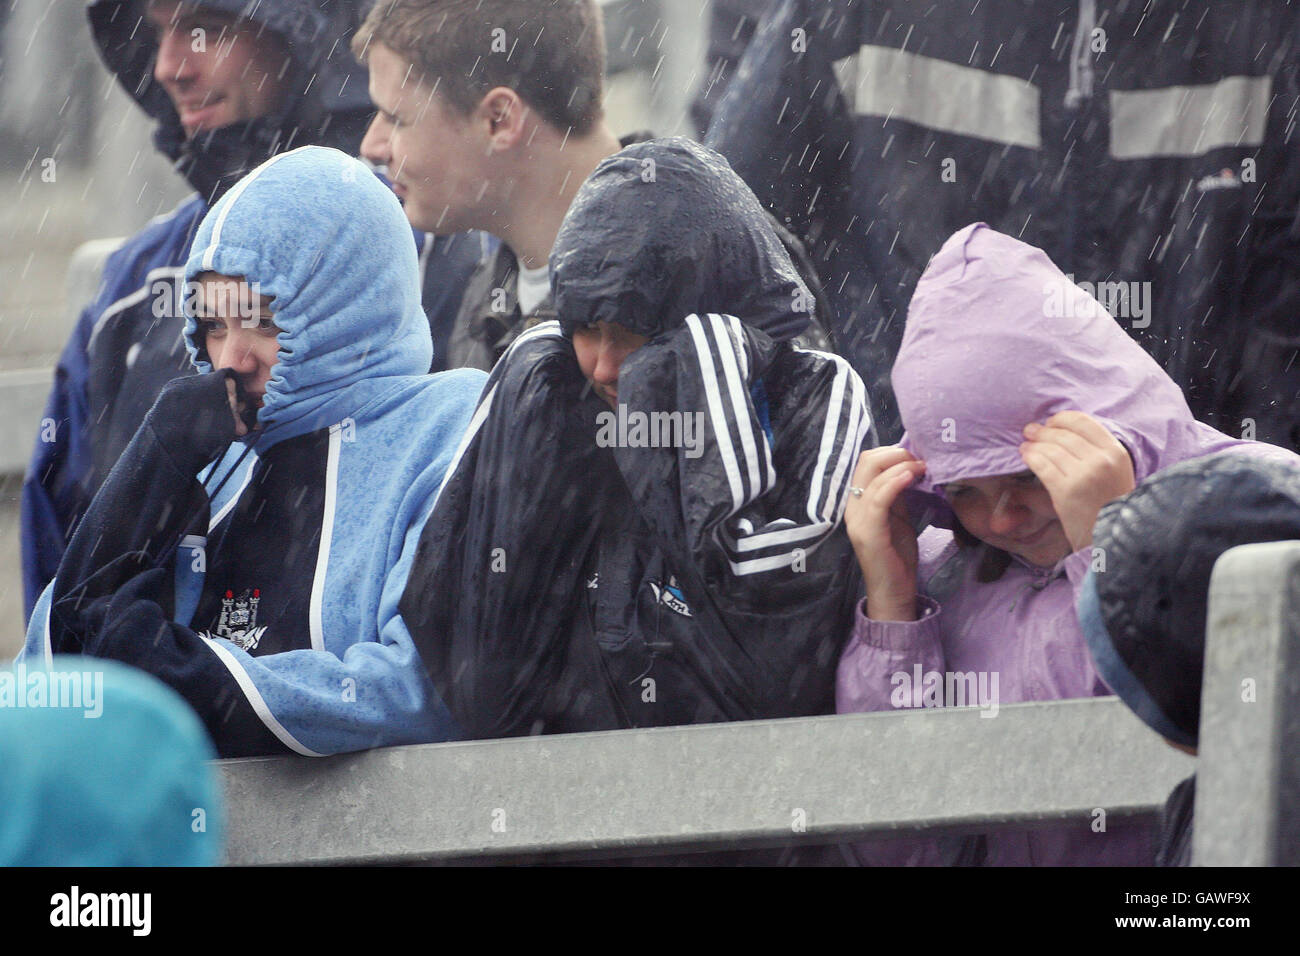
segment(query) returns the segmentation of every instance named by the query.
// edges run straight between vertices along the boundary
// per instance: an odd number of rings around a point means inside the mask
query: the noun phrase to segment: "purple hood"
[[[1024,424],[1044,421],[1061,410],[1079,410],[1099,419],[1129,450],[1138,482],[1173,463],[1254,442],[1234,439],[1195,420],[1179,388],[1092,295],[1071,283],[1041,250],[975,222],[951,236],[927,266],[915,290],[892,378],[905,431],[901,444],[927,463],[927,474],[911,495],[913,506],[933,505],[940,485],[957,480],[1022,472],[1027,469],[1018,452]],[[951,513],[944,502],[932,523],[951,528]]]

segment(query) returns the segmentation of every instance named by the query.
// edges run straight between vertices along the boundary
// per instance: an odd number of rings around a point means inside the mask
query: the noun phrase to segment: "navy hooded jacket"
[[[154,144],[198,192],[169,214],[157,217],[107,258],[97,294],[82,313],[62,353],[24,483],[21,519],[21,542],[26,614],[54,572],[78,519],[138,428],[165,382],[192,372],[181,335],[183,267],[195,231],[209,207],[239,178],[269,156],[305,143],[321,143],[355,154],[373,110],[368,98],[366,71],[352,58],[345,41],[355,27],[356,5],[335,0],[204,0],[200,7],[259,23],[287,39],[291,57],[287,72],[292,92],[276,114],[186,137],[168,94],[152,77],[158,44],[137,0],[92,0],[87,8],[94,41],[106,66],[155,124]],[[444,346],[468,275],[486,251],[477,235],[436,238],[417,232],[425,308],[438,345]],[[442,369],[446,348],[432,367]]]

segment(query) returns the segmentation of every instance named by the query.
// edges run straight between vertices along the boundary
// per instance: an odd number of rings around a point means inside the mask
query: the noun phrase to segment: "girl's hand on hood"
[[[853,478],[844,518],[846,529],[857,556],[866,586],[866,611],[872,620],[912,621],[917,619],[916,607],[918,556],[917,536],[910,523],[900,493],[925,472],[925,465],[904,448],[889,446],[865,451],[860,456]]]
[[[1050,417],[1044,425],[1030,423],[1022,429],[1027,441],[1020,445],[1021,457],[1047,490],[1058,518],[1074,551],[1091,546],[1093,527],[1101,508],[1111,501],[1132,491],[1136,485],[1133,463],[1126,449],[1099,421],[1082,412],[1065,410]]]

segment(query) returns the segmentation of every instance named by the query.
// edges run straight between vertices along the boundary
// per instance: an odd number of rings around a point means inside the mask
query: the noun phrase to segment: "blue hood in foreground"
[[[219,863],[224,841],[224,803],[213,758],[217,755],[199,719],[178,694],[148,674],[112,660],[57,655],[45,666],[28,655],[25,661],[0,667],[0,807],[0,866],[210,866]]]

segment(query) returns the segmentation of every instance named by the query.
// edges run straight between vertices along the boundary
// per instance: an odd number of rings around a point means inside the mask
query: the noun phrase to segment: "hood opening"
[[[94,41],[103,62],[141,109],[156,122],[153,143],[210,205],[241,176],[268,157],[307,142],[332,145],[355,154],[371,112],[365,69],[352,58],[347,41],[356,27],[359,11],[345,0],[209,0],[187,4],[187,8],[217,12],[276,35],[288,50],[287,97],[271,114],[206,132],[203,139],[187,137],[171,98],[153,77],[158,47],[152,30],[144,22],[144,0],[91,0],[87,13]]]

